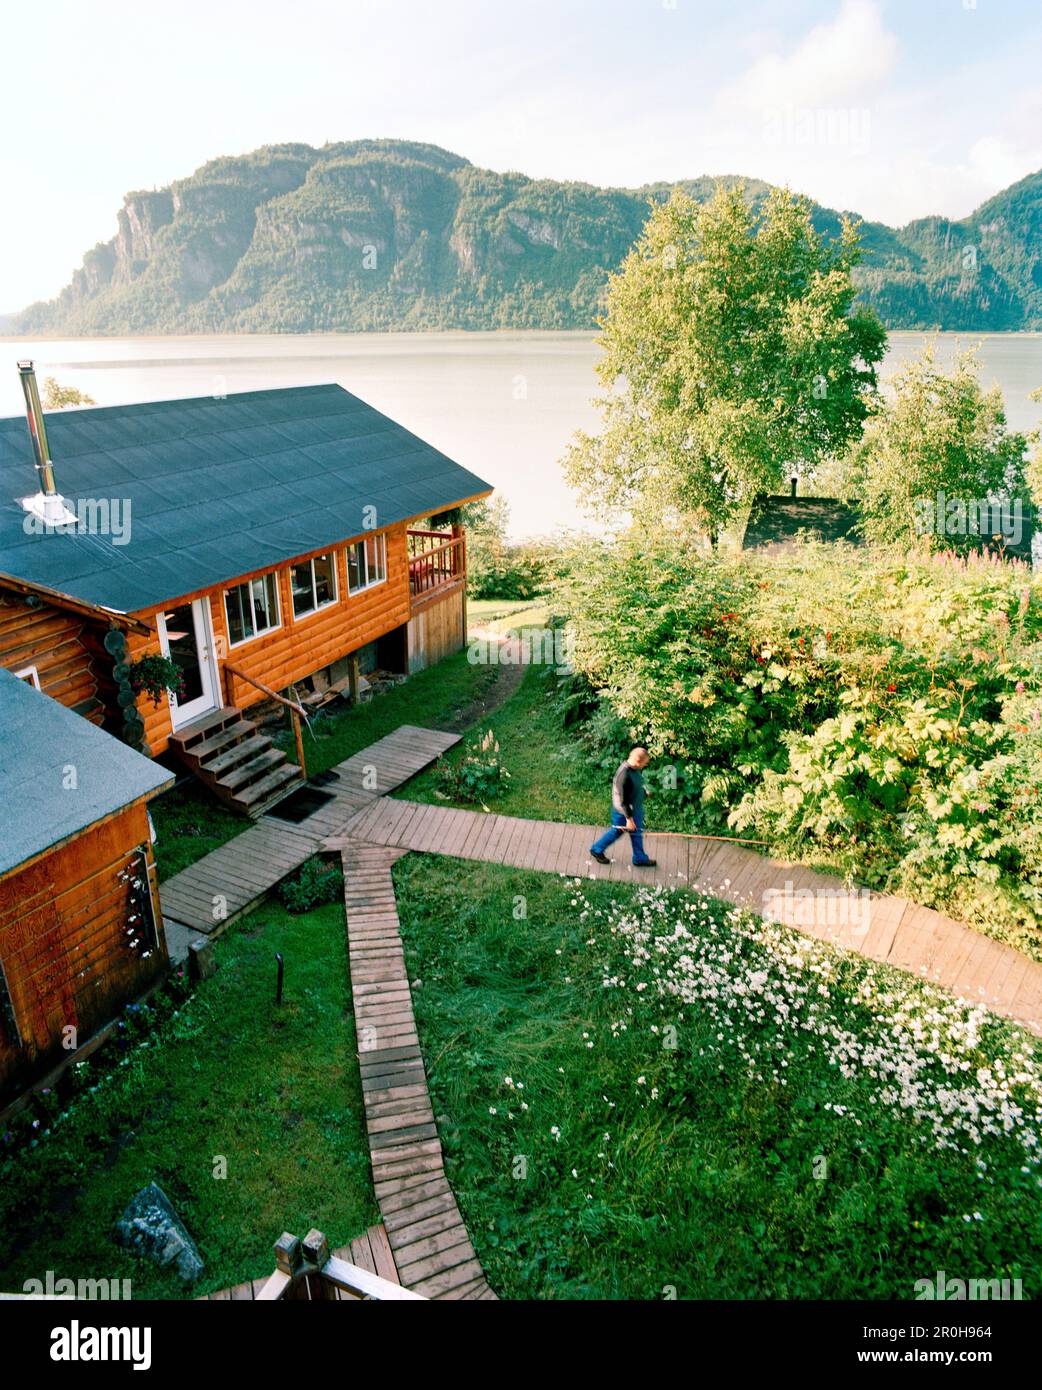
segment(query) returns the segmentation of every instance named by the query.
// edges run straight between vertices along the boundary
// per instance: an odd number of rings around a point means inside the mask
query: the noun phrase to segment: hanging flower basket
[[[163,655],[154,654],[142,657],[127,666],[127,680],[132,690],[137,694],[147,694],[157,707],[165,695],[181,696],[184,690],[184,679],[182,671],[175,661]]]

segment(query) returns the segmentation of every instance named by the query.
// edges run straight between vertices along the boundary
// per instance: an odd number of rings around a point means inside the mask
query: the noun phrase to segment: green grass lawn
[[[405,724],[444,729],[454,722],[471,702],[495,679],[495,673],[488,668],[470,664],[464,650],[425,670],[412,675],[403,684],[364,703],[331,716],[313,720],[314,737],[305,732],[305,758],[309,774],[325,770],[356,753]],[[291,735],[286,734],[284,745],[294,758]]]
[[[0,1290],[12,1292],[51,1269],[57,1278],[130,1278],[135,1297],[177,1298],[222,1288],[272,1272],[272,1244],[285,1229],[302,1236],[317,1226],[336,1247],[358,1234],[375,1219],[349,991],[343,911],[336,904],[293,917],[280,906],[265,904],[214,943],[218,969],[145,1043],[129,1048],[123,1061],[101,1076],[96,1091],[84,1090],[33,1149],[0,1160]],[[114,1224],[134,1193],[153,1179],[165,1190],[199,1246],[207,1270],[196,1288],[186,1291],[176,1277],[121,1251],[113,1240]],[[280,1009],[274,1003],[276,950],[285,959],[285,997]],[[220,1155],[227,1160],[227,1178],[214,1177]]]
[[[445,756],[450,763],[460,760],[479,735],[491,728],[500,746],[500,756],[510,775],[508,790],[488,805],[490,810],[507,815],[577,823],[608,824],[612,770],[590,768],[579,747],[547,700],[547,683],[541,667],[529,667],[517,691],[491,716],[475,726],[474,734]],[[450,805],[463,805],[438,795],[440,783],[437,768],[432,766],[395,793],[399,798]]]
[[[423,980],[413,997],[450,1179],[492,1287],[504,1298],[913,1298],[918,1278],[1021,1278],[1024,1299],[1040,1296],[1042,1071],[1039,1042],[1005,1022],[971,1012],[910,976],[851,957],[693,894],[584,883],[492,866],[410,854],[394,867],[410,974]]]
[[[545,627],[549,619],[549,608],[546,598],[538,597],[526,600],[484,599],[468,599],[467,607],[468,629],[472,631],[477,628],[490,629],[498,631],[527,626]]]

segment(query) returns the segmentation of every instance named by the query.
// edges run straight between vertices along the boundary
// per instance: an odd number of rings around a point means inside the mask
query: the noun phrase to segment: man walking
[[[612,787],[612,827],[592,845],[590,852],[595,861],[605,865],[612,863],[604,851],[628,830],[631,838],[632,862],[635,867],[654,867],[657,861],[648,857],[643,847],[643,808],[645,792],[642,771],[651,760],[646,749],[638,746],[633,748],[615,774]]]

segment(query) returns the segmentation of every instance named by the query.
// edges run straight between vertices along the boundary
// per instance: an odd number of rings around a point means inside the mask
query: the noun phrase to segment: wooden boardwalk
[[[402,1285],[431,1299],[495,1300],[484,1276],[447,1179],[414,1018],[390,868],[402,852],[353,842],[343,849],[348,947],[364,1104],[376,1196]]]
[[[374,1225],[348,1245],[333,1252],[337,1257],[383,1278],[395,1284],[401,1284],[386,1231],[383,1225]],[[233,1287],[202,1296],[198,1301],[254,1301],[271,1278],[270,1273],[262,1277]],[[360,1301],[344,1290],[335,1290],[339,1301]]]
[[[405,725],[334,767],[335,776],[320,788],[334,798],[297,825],[269,814],[218,849],[160,885],[160,900],[164,916],[202,933],[217,934],[262,899],[276,885],[319,849],[323,840],[342,831],[353,816],[402,784],[460,740],[458,735]]]
[[[964,999],[1010,1017],[1042,1037],[1042,965],[1015,950],[939,912],[884,894],[849,895],[842,881],[803,867],[773,860],[735,844],[671,834],[645,836],[649,853],[659,861],[656,869],[632,868],[625,837],[609,850],[610,868],[593,862],[588,849],[604,827],[577,826],[387,799],[368,804],[351,819],[343,833],[326,842],[328,850],[362,842],[404,851],[422,851],[568,875],[620,882],[687,885],[777,920],[834,945],[910,971]]]

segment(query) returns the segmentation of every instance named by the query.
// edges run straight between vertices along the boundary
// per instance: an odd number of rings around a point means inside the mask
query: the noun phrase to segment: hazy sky
[[[52,0],[0,9],[3,80],[2,176],[7,205],[0,223],[0,310],[12,311],[60,290],[88,247],[112,236],[124,192],[164,185],[218,155],[244,152],[265,143],[395,136],[435,142],[493,169],[619,185],[720,173],[742,173],[793,186],[832,206],[896,224],[930,213],[961,217],[998,189],[1042,166],[1042,4],[1037,0],[524,0],[513,5],[500,0],[194,0]]]

